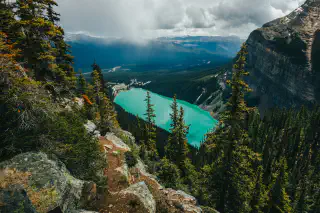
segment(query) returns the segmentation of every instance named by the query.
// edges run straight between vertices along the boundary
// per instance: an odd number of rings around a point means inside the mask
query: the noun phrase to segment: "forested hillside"
[[[188,147],[185,137],[188,129],[183,122],[183,111],[179,111],[175,102],[172,106],[172,128],[170,132],[164,149],[159,149],[162,158],[156,173],[166,186],[181,189],[192,193],[209,213],[211,211],[209,207],[214,208],[221,212],[319,212],[319,180],[320,141],[319,137],[320,125],[320,109],[317,105],[310,109],[304,108],[300,110],[292,109],[275,109],[268,112],[261,118],[257,109],[247,107],[244,97],[252,89],[241,79],[249,74],[245,69],[245,62],[247,53],[245,44],[239,54],[234,68],[232,80],[226,82],[232,87],[232,95],[228,101],[226,111],[222,113],[219,127],[213,132],[208,134],[201,147],[197,151],[192,147]],[[141,138],[140,144],[144,145],[143,138],[148,138],[148,134],[155,135],[155,129],[139,130],[143,122],[140,118],[135,119],[131,116],[131,125],[126,126],[137,138]],[[153,159],[142,157],[152,169]],[[146,115],[150,116],[152,105],[148,104]],[[159,140],[166,136],[158,131]]]

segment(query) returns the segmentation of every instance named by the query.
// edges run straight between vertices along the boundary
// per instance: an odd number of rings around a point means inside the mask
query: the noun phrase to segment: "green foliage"
[[[55,13],[52,9],[52,7],[58,4],[53,0],[42,1],[38,0],[33,1],[17,0],[13,8],[14,14],[17,18],[17,26],[20,26],[14,29],[18,35],[14,40],[17,47],[21,49],[22,53],[19,61],[25,60],[26,64],[25,65],[31,72],[37,80],[45,81],[46,79],[50,79],[59,84],[56,85],[66,87],[69,89],[74,89],[76,80],[74,71],[72,67],[73,59],[69,54],[69,46],[64,41],[64,30],[55,22],[59,20],[59,14]]]
[[[286,159],[282,157],[279,163],[279,170],[280,170],[275,178],[275,182],[272,187],[270,193],[270,199],[268,203],[268,207],[270,212],[280,213],[284,212],[288,212],[288,213],[292,212],[291,202],[286,190],[288,186],[288,176]]]
[[[98,81],[96,80],[100,79],[100,83],[99,81],[100,87],[100,92],[103,92],[104,94],[104,90],[105,84],[104,77],[102,73],[102,69],[100,67],[96,62],[95,60],[94,62],[91,66],[93,70],[92,75],[91,73],[92,78],[96,78],[97,79],[93,81],[96,82],[93,84],[95,84],[99,83],[94,81]]]
[[[117,119],[117,115],[115,111],[112,103],[109,98],[108,98],[105,94],[100,102],[99,109],[100,116],[100,120],[98,121],[99,125],[98,125],[102,134],[104,134],[109,131],[115,130],[115,129],[119,128],[119,125]]]
[[[167,158],[163,158],[159,163],[158,167],[159,167],[158,171],[156,175],[159,177],[162,183],[165,187],[170,188],[177,188],[177,187],[180,183],[180,172],[177,166],[169,161]]]
[[[235,65],[232,79],[229,83],[232,88],[232,95],[227,105],[227,109],[222,117],[220,129],[213,133],[208,135],[207,142],[209,146],[213,161],[211,165],[207,166],[203,169],[205,176],[204,184],[208,184],[208,189],[205,189],[205,195],[203,199],[211,205],[216,207],[218,211],[225,212],[251,212],[252,208],[250,204],[253,196],[255,185],[261,183],[254,183],[255,169],[260,160],[259,155],[250,149],[247,145],[250,140],[246,131],[246,115],[248,109],[244,101],[244,92],[249,90],[248,86],[243,82],[242,77],[248,74],[245,70],[245,61],[246,47],[244,44],[239,53],[238,59]],[[258,211],[260,211],[260,205]]]
[[[138,161],[137,160],[137,156],[135,156],[133,152],[129,151],[127,152],[125,152],[125,159],[128,166],[130,168],[134,167],[136,165]]]
[[[192,163],[190,159],[186,158],[183,163],[181,174],[182,183],[186,185],[188,189],[189,192],[196,196],[199,196],[200,190],[200,183],[199,179],[200,175],[193,164]]]
[[[156,134],[155,117],[156,117],[154,109],[153,110],[154,105],[152,104],[151,103],[151,97],[149,92],[147,92],[147,95],[145,100],[147,105],[147,109],[145,114],[147,122],[144,129],[145,130],[144,139],[145,147],[149,157],[152,160],[156,160],[158,156],[158,153],[156,147]]]
[[[165,149],[166,154],[167,158],[176,163],[179,167],[181,170],[183,167],[184,161],[185,161],[189,152],[189,148],[187,142],[187,135],[189,130],[189,126],[185,125],[184,118],[184,110],[181,106],[180,108],[180,112],[179,112],[177,107],[178,107],[175,95],[174,98],[173,102],[171,106],[172,112],[170,115],[172,120],[171,123],[171,130],[170,128],[171,133],[168,139],[168,143]]]
[[[78,78],[78,90],[80,94],[85,94],[86,92],[87,87],[87,83],[85,78],[83,74],[82,73],[81,71]]]
[[[2,37],[0,40],[1,53],[7,52],[11,54],[0,55],[0,61],[7,62],[2,68],[1,77],[3,79],[0,83],[5,92],[0,95],[0,108],[1,112],[0,121],[0,138],[1,142],[0,155],[1,160],[7,159],[22,152],[42,150],[52,154],[56,154],[66,165],[69,170],[76,176],[82,179],[93,180],[103,184],[104,180],[99,177],[98,172],[105,168],[105,163],[104,154],[101,149],[97,140],[88,135],[83,125],[86,119],[81,117],[75,108],[73,112],[68,112],[52,100],[44,88],[47,84],[33,80],[27,77],[23,69],[14,60],[14,50],[10,50],[10,45],[5,45]]]
[[[87,134],[87,133],[83,125],[84,121],[75,114],[68,112],[62,112],[51,122],[46,123],[43,125],[45,129],[41,131],[46,131],[46,142],[43,148],[48,152],[53,153],[59,157],[66,165],[72,174],[81,179],[88,180],[92,180],[99,184],[103,185],[105,180],[98,174],[98,171],[102,171],[107,166],[106,161],[98,140]]]

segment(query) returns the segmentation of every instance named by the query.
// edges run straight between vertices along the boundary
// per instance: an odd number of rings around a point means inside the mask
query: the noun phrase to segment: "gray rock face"
[[[320,0],[308,0],[302,6],[283,18],[277,19],[266,24],[262,27],[252,32],[247,41],[248,48],[247,67],[250,73],[248,80],[250,86],[254,91],[253,96],[260,96],[260,103],[259,108],[263,110],[270,107],[277,106],[298,106],[302,104],[309,104],[315,102],[320,103],[320,59]]]
[[[129,151],[131,150],[130,147],[114,134],[115,133],[108,132],[105,136],[105,138],[113,143],[115,147],[123,149]]]
[[[86,124],[84,124],[84,125],[86,129],[89,134],[93,134],[94,136],[98,138],[99,137],[101,136],[100,132],[96,130],[97,128],[97,127],[93,122],[88,120]]]
[[[150,213],[155,213],[156,211],[156,203],[154,199],[145,182],[139,182],[139,183],[132,185],[128,188],[120,192],[120,193],[125,194],[132,194],[138,197],[148,211]]]
[[[14,169],[20,172],[26,172],[30,174],[27,185],[23,187],[26,192],[34,189],[37,191],[42,190],[51,189],[52,197],[45,208],[49,211],[58,207],[64,212],[69,212],[80,207],[83,201],[93,197],[92,193],[88,192],[88,188],[92,188],[93,183],[84,181],[77,179],[70,175],[64,164],[58,160],[49,159],[47,155],[43,153],[36,153],[30,152],[22,154],[16,156],[10,160],[0,163],[0,169]]]
[[[192,213],[199,213],[203,212],[201,208],[197,205],[197,201],[196,198],[188,194],[183,191],[179,190],[178,191],[168,188],[170,189],[164,189],[164,193],[165,193],[167,197],[169,202],[174,203],[171,205],[179,205],[181,209],[185,212]]]

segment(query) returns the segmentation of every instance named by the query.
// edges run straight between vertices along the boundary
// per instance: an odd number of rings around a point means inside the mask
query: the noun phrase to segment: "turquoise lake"
[[[217,120],[213,119],[209,112],[202,109],[197,106],[181,100],[177,100],[179,109],[181,105],[185,111],[185,120],[186,124],[190,126],[188,137],[188,143],[196,147],[199,147],[200,143],[204,138],[204,135],[211,130],[218,124]],[[145,119],[146,104],[145,100],[147,92],[148,91],[140,88],[133,88],[127,91],[123,91],[118,94],[115,99],[115,103],[119,105],[126,111],[133,114]],[[170,114],[172,111],[170,107],[174,99],[150,92],[151,98],[151,102],[154,106],[156,117],[155,121],[157,126],[169,131],[171,122],[170,118]]]

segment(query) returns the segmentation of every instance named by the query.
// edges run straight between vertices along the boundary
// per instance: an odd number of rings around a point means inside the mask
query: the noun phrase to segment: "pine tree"
[[[54,30],[54,24],[44,18],[44,13],[45,3],[38,0],[34,1],[18,0],[17,3],[17,9],[16,14],[20,19],[19,24],[23,30],[23,34],[18,40],[18,46],[23,52],[23,56],[27,62],[27,68],[34,72],[36,80],[44,80],[46,76],[52,77],[51,73],[49,70],[49,65],[54,66],[55,57],[53,47],[52,47],[48,38],[52,38],[52,34],[55,34]]]
[[[274,183],[270,192],[270,198],[268,206],[268,212],[277,213],[281,213],[285,212],[288,213],[292,212],[291,202],[289,197],[287,193],[288,181],[288,177],[287,164],[286,160],[283,156],[280,160],[279,164],[279,168],[280,170],[277,175]]]
[[[172,113],[170,114],[171,120],[171,124],[170,132],[171,132],[169,136],[167,146],[166,144],[165,151],[166,157],[177,165],[184,173],[186,165],[186,161],[189,151],[189,147],[187,141],[187,135],[189,130],[189,126],[186,125],[184,119],[184,110],[182,106],[180,106],[180,111],[178,110],[178,106],[176,96],[176,94],[173,99],[173,104],[172,102],[171,107]]]
[[[94,62],[91,66],[93,70],[93,71],[97,71],[99,78],[100,78],[101,92],[104,92],[105,84],[104,77],[102,71],[102,70],[98,64],[97,64],[95,60]]]
[[[87,83],[85,78],[82,72],[80,70],[80,73],[78,79],[78,90],[80,94],[85,94],[87,87]]]
[[[35,0],[31,1],[23,0],[17,0],[14,8],[15,14],[17,17],[16,26],[19,26],[20,31],[15,40],[16,47],[22,50],[18,61],[25,62],[25,66],[35,78],[37,80],[45,81],[49,80],[58,83],[57,85],[66,89],[67,90],[60,90],[69,92],[70,89],[76,89],[76,80],[75,73],[72,66],[73,58],[69,53],[69,47],[64,40],[64,32],[62,28],[55,23],[59,18],[59,14],[55,13],[52,7],[58,4],[53,0]]]
[[[178,109],[177,98],[176,93],[173,98],[173,102],[170,107],[171,107],[172,113],[170,114],[171,120],[172,121],[170,125],[171,127],[170,131],[171,129],[172,131],[175,127],[176,128],[178,121]]]
[[[14,16],[13,7],[14,9],[14,4],[11,4],[9,3],[5,0],[0,0],[0,31],[6,35],[8,45],[9,44],[13,44],[19,36],[19,35],[21,32],[21,31]]]
[[[258,166],[253,182],[254,185],[253,190],[252,197],[250,203],[251,208],[251,213],[263,213],[263,210],[267,203],[267,190],[263,182],[263,168],[262,166]]]
[[[173,103],[170,105],[172,113],[170,115],[171,119],[171,123],[170,126],[171,126],[170,130],[171,134],[169,136],[167,144],[165,148],[165,152],[166,156],[170,161],[174,161],[174,160],[178,154],[177,151],[177,142],[178,140],[176,132],[177,132],[178,118],[179,114],[177,101],[176,96],[175,94],[173,98]]]
[[[247,84],[241,78],[249,74],[245,70],[245,63],[246,47],[244,43],[238,55],[238,60],[234,66],[232,80],[227,82],[232,88],[232,95],[227,104],[227,109],[221,117],[221,125],[219,129],[208,137],[207,144],[212,147],[212,150],[214,162],[212,164],[213,180],[212,179],[213,185],[216,189],[209,197],[217,197],[215,202],[217,210],[223,213],[226,212],[249,212],[252,210],[250,203],[254,186],[254,165],[259,164],[259,159],[256,154],[246,145],[250,142],[246,131],[247,125],[247,115],[249,111],[244,100],[244,93],[250,90]]]
[[[153,110],[154,105],[152,104],[151,103],[151,98],[150,93],[151,92],[147,91],[147,95],[145,100],[147,105],[147,109],[145,114],[147,122],[145,125],[145,144],[146,148],[148,151],[151,158],[152,159],[156,159],[158,155],[158,153],[156,147],[156,132],[155,117],[156,117],[154,109]]]
[[[101,80],[99,74],[95,69],[92,73],[93,80],[92,78],[94,93],[94,99],[97,105],[100,105],[100,101],[102,100],[101,85]]]
[[[106,95],[104,95],[100,105],[99,107],[100,111],[100,129],[102,133],[103,134],[104,134],[109,131],[115,130],[115,129],[119,128],[119,124],[117,120],[117,115],[113,107],[113,105],[112,103]]]
[[[176,130],[174,130],[174,134],[177,134],[177,147],[178,155],[175,157],[177,158],[176,161],[182,170],[183,169],[185,160],[187,159],[187,156],[189,152],[189,147],[187,141],[187,135],[189,130],[189,126],[186,125],[184,121],[184,110],[182,106],[181,105]]]
[[[55,23],[60,21],[60,14],[59,14],[54,11],[53,7],[58,6],[58,4],[54,1],[50,0],[46,0],[47,2],[47,9],[46,7],[47,15],[47,19],[53,23]]]

